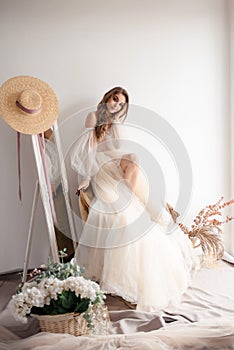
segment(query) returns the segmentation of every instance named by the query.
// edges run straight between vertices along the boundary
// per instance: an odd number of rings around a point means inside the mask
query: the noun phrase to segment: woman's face
[[[117,94],[112,95],[107,102],[107,109],[109,113],[114,114],[118,112],[122,109],[126,102],[126,100],[125,96],[121,93],[117,93]]]

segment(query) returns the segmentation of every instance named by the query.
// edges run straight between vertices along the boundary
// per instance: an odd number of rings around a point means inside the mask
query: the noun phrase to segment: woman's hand
[[[87,189],[89,187],[90,181],[89,179],[85,179],[83,180],[82,181],[80,185],[79,185],[77,189],[76,194],[77,195],[79,196],[80,195],[80,191],[83,190]]]
[[[76,193],[79,197],[80,191],[80,190],[84,190],[87,189],[90,183],[90,180],[86,179],[84,179],[78,187]]]

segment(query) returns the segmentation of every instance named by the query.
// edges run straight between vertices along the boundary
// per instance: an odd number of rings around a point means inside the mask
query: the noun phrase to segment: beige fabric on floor
[[[36,350],[66,350],[79,348],[79,350],[112,350],[116,349],[149,350],[186,350],[190,349],[197,350],[204,350],[204,348],[211,350],[230,350],[234,349],[234,266],[221,262],[211,269],[204,268],[199,271],[191,286],[182,297],[182,302],[174,314],[163,314],[163,319],[172,322],[157,330],[151,330],[159,326],[161,318],[155,314],[149,313],[140,313],[134,310],[116,311],[112,311],[112,321],[110,335],[103,337],[77,337],[61,334],[55,334],[41,333],[25,339],[17,340],[15,335],[11,331],[17,325],[11,320],[12,324],[8,324],[8,329],[0,326],[0,350],[27,350],[31,349]],[[0,325],[6,317],[6,314],[0,313]],[[112,334],[116,332],[127,332],[130,334]]]
[[[116,335],[88,337],[76,337],[63,334],[54,334],[42,333],[29,338],[6,344],[0,343],[0,350],[6,350],[68,350],[78,349],[81,350],[112,350],[116,349],[149,350],[171,350],[175,349],[186,350],[190,349],[197,350],[204,350],[205,348],[211,350],[221,350],[234,349],[234,328],[233,319],[223,321],[220,319],[216,320],[214,319],[207,322],[203,322],[191,324],[187,324],[182,327],[179,325],[172,325],[167,328],[147,333],[141,333],[126,335]]]
[[[166,313],[163,314],[164,318],[170,316],[175,320],[179,320],[183,322],[195,322],[213,318],[214,317],[220,317],[225,318],[234,317],[234,266],[219,260],[219,262],[211,268],[203,267],[195,277],[192,284],[183,295],[180,304],[172,314]]]

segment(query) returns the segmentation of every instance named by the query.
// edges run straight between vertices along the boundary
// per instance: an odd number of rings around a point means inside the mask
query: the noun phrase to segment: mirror
[[[51,210],[52,216],[54,210],[54,226],[57,243],[58,251],[64,250],[66,247],[66,256],[63,261],[68,261],[73,257],[76,246],[76,234],[70,202],[69,192],[66,169],[65,167],[60,138],[59,130],[57,121],[50,129],[46,131],[41,139],[41,141],[45,143],[45,155],[48,174],[51,186],[52,201],[52,206]]]
[[[63,158],[57,121],[54,125],[43,134],[31,136],[38,176],[35,187],[32,209],[25,255],[22,282],[26,281],[32,238],[35,211],[40,189],[41,198],[44,210],[47,226],[52,258],[55,262],[59,262],[59,251],[66,249],[66,256],[62,257],[64,262],[69,261],[74,255],[76,247],[76,235],[70,203],[68,188],[66,171]]]

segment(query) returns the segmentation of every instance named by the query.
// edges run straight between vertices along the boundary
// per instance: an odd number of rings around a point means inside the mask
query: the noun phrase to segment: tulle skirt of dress
[[[199,264],[193,250],[191,242],[187,236],[178,228],[172,234],[167,234],[166,231],[170,216],[163,207],[160,213],[153,213],[145,204],[148,190],[143,178],[139,177],[138,186],[139,190],[137,195],[132,194],[129,187],[123,179],[122,171],[119,165],[118,157],[106,152],[100,152],[96,155],[100,165],[100,170],[92,180],[92,185],[95,196],[91,204],[88,218],[84,225],[76,253],[76,258],[79,265],[85,267],[85,273],[86,277],[99,282],[103,292],[120,296],[126,300],[137,304],[137,310],[156,311],[164,310],[171,311],[180,301],[181,296],[190,284],[193,272],[197,269]]]

